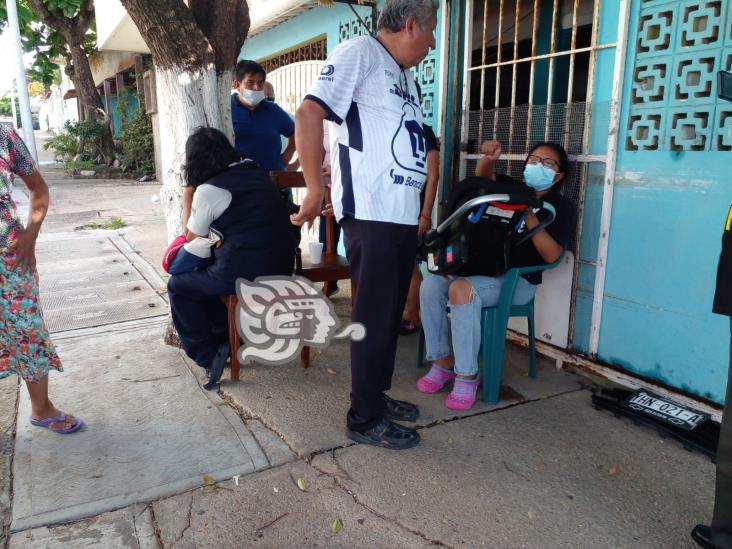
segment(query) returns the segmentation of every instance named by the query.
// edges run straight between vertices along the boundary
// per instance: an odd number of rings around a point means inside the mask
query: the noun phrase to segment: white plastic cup
[[[312,263],[319,264],[322,260],[323,247],[323,243],[317,242],[310,242],[309,245],[310,255]]]

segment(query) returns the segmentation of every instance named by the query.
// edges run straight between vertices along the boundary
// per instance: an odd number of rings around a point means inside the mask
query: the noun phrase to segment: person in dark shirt
[[[480,276],[457,277],[428,274],[423,281],[420,293],[422,323],[425,335],[427,358],[433,362],[430,371],[417,382],[418,391],[425,393],[436,393],[454,379],[454,385],[445,403],[446,407],[457,410],[468,410],[475,403],[477,389],[480,382],[477,360],[480,343],[480,316],[482,308],[497,305],[504,277]],[[554,143],[540,143],[532,148],[527,157],[524,172],[524,182],[536,191],[536,196],[556,208],[556,216],[552,224],[536,233],[528,240],[515,248],[511,257],[513,266],[526,266],[552,263],[561,257],[572,235],[576,220],[575,208],[571,201],[558,192],[566,176],[568,163],[567,155],[562,147]],[[501,155],[501,145],[496,141],[484,143],[481,148],[483,155],[476,168],[476,175],[495,179],[495,163]],[[535,295],[536,287],[541,281],[541,276],[524,275],[519,281],[514,294],[514,305],[527,304]],[[540,225],[542,213],[529,212],[524,219],[524,226],[519,231],[530,230]]]
[[[732,549],[732,412],[727,407],[732,401],[732,205],[730,205],[724,228],[722,240],[722,248],[719,260],[716,283],[716,289],[712,312],[730,317],[730,365],[726,396],[726,404],[721,423],[717,455],[715,500],[714,513],[711,526],[697,525],[692,532],[692,538],[703,548]]]
[[[231,107],[232,121],[235,137],[234,148],[246,158],[255,162],[266,172],[284,170],[291,160],[295,150],[294,135],[294,123],[292,117],[273,101],[268,100],[266,85],[266,73],[260,64],[249,60],[242,60],[237,63],[234,90],[231,96]],[[184,228],[190,215],[194,189],[187,185],[183,194],[183,212],[182,219]],[[292,200],[291,189],[282,194]],[[284,151],[281,137],[285,137],[288,141]],[[274,88],[270,85],[271,97],[274,97]]]
[[[294,134],[294,121],[279,105],[271,101],[266,101],[265,87],[266,73],[262,67],[254,61],[242,60],[237,65],[235,86],[237,91],[231,95],[232,120],[235,137],[234,147],[248,158],[254,160],[264,171],[282,171],[290,161],[295,151]],[[288,139],[288,147],[281,153],[281,135]]]

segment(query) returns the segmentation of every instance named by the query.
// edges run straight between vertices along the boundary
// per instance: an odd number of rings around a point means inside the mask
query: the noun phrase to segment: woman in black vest
[[[227,312],[219,296],[235,293],[235,281],[239,278],[250,280],[267,275],[292,275],[294,261],[294,238],[286,203],[267,174],[252,161],[242,158],[222,132],[212,128],[198,128],[186,141],[185,185],[195,188],[191,214],[187,222],[185,234],[188,241],[214,233],[222,239],[212,253],[212,261],[205,269],[171,276],[167,285],[173,321],[186,354],[200,366],[208,370],[209,381],[204,388],[212,389],[220,378],[225,360],[229,354]]]

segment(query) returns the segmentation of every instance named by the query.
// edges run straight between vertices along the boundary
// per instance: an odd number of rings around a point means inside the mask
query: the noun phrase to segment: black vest
[[[291,275],[294,267],[294,244],[292,236],[292,229],[285,201],[267,174],[253,162],[247,161],[229,168],[224,172],[210,179],[206,183],[229,191],[232,196],[231,203],[221,216],[212,223],[211,227],[222,234],[223,242],[213,253],[214,261],[207,270],[212,276],[233,281],[240,277],[251,280],[263,275]]]

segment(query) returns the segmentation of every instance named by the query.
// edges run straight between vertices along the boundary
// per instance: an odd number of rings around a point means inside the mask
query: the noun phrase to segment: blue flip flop
[[[84,422],[78,417],[75,418],[75,423],[71,427],[60,429],[53,429],[50,425],[54,423],[64,423],[68,417],[66,414],[62,413],[62,416],[47,418],[40,420],[31,418],[30,423],[35,426],[46,428],[56,433],[63,434],[70,434],[76,432],[84,426]]]

